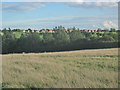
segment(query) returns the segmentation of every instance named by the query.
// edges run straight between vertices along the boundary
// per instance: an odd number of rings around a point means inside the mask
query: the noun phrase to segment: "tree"
[[[54,26],[56,27],[52,29],[56,31],[57,30],[58,30],[57,26]]]
[[[29,28],[27,29],[31,32],[33,30]]]
[[[43,36],[44,43],[50,43],[54,41],[54,38],[52,33],[45,33]]]
[[[108,35],[114,39],[116,41],[118,41],[118,33],[116,32],[110,32],[106,35]]]
[[[95,33],[87,32],[82,32],[78,30],[74,30],[71,32],[69,32],[69,33],[64,30],[65,28],[61,26],[55,28],[58,29],[55,33],[46,33],[42,34],[38,33],[24,33],[20,35],[20,38],[15,38],[15,36],[16,32],[14,32],[14,33],[10,31],[5,28],[4,30],[0,32],[1,33],[0,37],[1,41],[0,44],[2,44],[3,53],[12,53],[31,52],[37,52],[54,51],[59,51],[64,50],[62,51],[68,50],[72,50],[88,48],[95,48],[112,47],[117,47],[118,37],[118,32],[93,32]],[[15,29],[15,31],[20,31],[19,30],[19,29]],[[4,33],[4,35],[1,34]],[[113,29],[112,31],[114,31]]]
[[[65,29],[61,24],[59,27],[58,25],[58,30],[65,30]]]
[[[3,32],[4,34],[2,39],[4,40],[5,39],[15,38],[15,37],[12,32],[7,31],[9,30],[4,30]]]
[[[11,28],[8,28],[9,33],[11,30]]]
[[[41,49],[38,48],[42,47],[40,45],[41,41],[39,35],[40,34],[34,33],[25,33],[27,34],[23,34],[20,39],[17,40],[17,50],[20,52],[37,52]]]
[[[110,32],[115,32],[117,30],[114,28],[110,28]]]
[[[109,32],[109,29],[105,28],[104,30],[105,32]]]
[[[76,30],[75,26],[74,28],[73,26],[72,30]]]
[[[73,41],[74,41],[85,38],[85,34],[84,36],[80,31],[74,31],[70,33],[70,40]]]
[[[100,28],[98,28],[98,32],[99,32],[103,29]]]
[[[95,33],[93,33],[90,37],[90,39],[95,41],[96,39],[97,41],[98,35]]]
[[[2,49],[3,53],[9,53],[14,52],[16,43],[16,39],[12,32],[9,32],[7,29],[5,32],[4,30],[4,35],[2,37]]]
[[[106,42],[112,41],[116,41],[113,39],[114,38],[108,35],[104,35],[102,39],[102,41],[108,41]]]
[[[4,33],[8,32],[7,31],[7,29],[5,28],[1,31]]]
[[[65,44],[70,42],[70,37],[69,36],[66,32],[62,30],[60,32],[59,30],[54,34],[55,42],[58,44]]]

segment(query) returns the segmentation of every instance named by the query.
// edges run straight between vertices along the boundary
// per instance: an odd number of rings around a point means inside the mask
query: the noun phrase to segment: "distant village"
[[[10,30],[13,32],[28,32],[26,33],[34,32],[43,33],[50,32],[48,33],[53,33],[59,29],[44,29],[38,30],[26,29],[28,30],[15,29],[11,30],[10,27],[8,30]],[[98,28],[98,30],[87,30],[83,29],[85,30],[81,30],[74,28],[70,29],[61,29],[66,32],[71,32],[77,30],[83,32],[112,32],[110,31],[115,32],[116,32],[120,31],[120,30],[115,30],[114,28],[110,28],[114,30],[107,30],[109,29],[105,30],[102,30]],[[3,30],[0,30],[1,33]]]
[[[27,29],[29,30],[22,30],[22,32],[37,32],[44,33],[48,32],[53,33],[58,30],[51,29],[47,29],[35,30]],[[108,31],[109,32],[111,30],[80,30],[78,31],[85,32],[103,32]],[[75,30],[76,29],[64,29],[65,32],[71,32]],[[118,32],[120,30],[115,30],[115,32]]]
[[[40,31],[38,30],[33,30],[27,29],[29,30],[21,30],[24,32],[39,32],[43,33],[48,32],[52,33],[58,30],[48,29],[41,29]],[[79,31],[88,32],[98,32],[98,30],[81,30]],[[63,31],[68,32],[72,32],[74,30],[72,29],[68,30],[66,29]],[[102,32],[105,30],[100,30]]]

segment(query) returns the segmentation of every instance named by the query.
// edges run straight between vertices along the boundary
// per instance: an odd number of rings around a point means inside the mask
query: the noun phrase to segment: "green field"
[[[3,74],[2,72],[3,78],[3,88],[117,88],[118,86],[118,48],[113,48],[115,49],[101,49],[87,50],[83,50],[64,52],[44,53],[39,53],[19,54],[13,54],[3,55],[2,58],[3,65],[2,68]]]

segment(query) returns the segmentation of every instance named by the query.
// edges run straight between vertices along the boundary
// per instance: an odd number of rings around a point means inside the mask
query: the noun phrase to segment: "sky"
[[[118,6],[117,2],[3,2],[2,5],[2,28],[7,28],[9,27],[13,29],[15,28],[26,29],[30,28],[39,30],[43,28],[47,29],[48,28],[53,28],[56,26],[61,25],[65,27],[66,28],[70,28],[75,26],[76,28],[85,29],[92,29],[103,28],[101,29],[108,28],[114,28],[118,29]]]

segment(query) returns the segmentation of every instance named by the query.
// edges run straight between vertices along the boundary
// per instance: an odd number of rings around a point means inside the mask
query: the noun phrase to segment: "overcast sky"
[[[81,29],[97,29],[98,27],[103,28],[118,28],[118,6],[117,2],[3,2],[2,5],[2,24],[3,28],[9,28],[7,27],[14,28],[28,29],[29,28],[34,29],[49,28],[53,28],[56,26],[61,25],[67,28],[69,27],[73,27],[74,26]],[[84,0],[80,0],[82,1]]]

